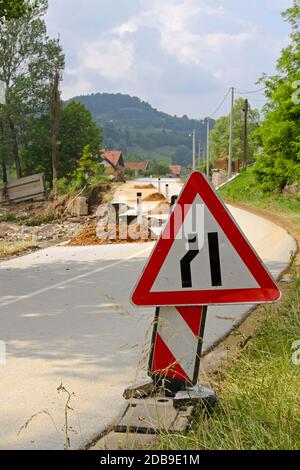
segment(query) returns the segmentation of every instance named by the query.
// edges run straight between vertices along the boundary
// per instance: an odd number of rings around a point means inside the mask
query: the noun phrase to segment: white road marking
[[[84,274],[79,275],[74,277],[58,283],[33,292],[27,295],[12,299],[2,303],[0,301],[0,308],[25,300],[30,299],[34,297],[49,291],[63,287],[69,284],[85,278],[97,273],[101,272],[114,267],[120,265],[145,253],[152,247],[152,245],[144,249],[127,258],[117,261],[106,266],[95,269]]]

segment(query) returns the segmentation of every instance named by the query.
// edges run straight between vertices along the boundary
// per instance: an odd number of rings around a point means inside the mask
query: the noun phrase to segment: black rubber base
[[[178,391],[175,395],[173,399],[174,407],[179,408],[185,405],[195,405],[199,404],[205,408],[208,412],[212,412],[218,400],[216,392],[212,389],[201,385],[196,385],[198,386],[188,388],[185,390]]]

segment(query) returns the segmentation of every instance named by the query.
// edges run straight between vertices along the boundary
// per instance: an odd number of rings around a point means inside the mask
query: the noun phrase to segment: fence
[[[18,202],[35,199],[42,199],[45,195],[45,191],[44,174],[38,174],[36,175],[30,176],[19,179],[13,182],[8,183],[5,185],[0,186],[0,203],[11,202]]]

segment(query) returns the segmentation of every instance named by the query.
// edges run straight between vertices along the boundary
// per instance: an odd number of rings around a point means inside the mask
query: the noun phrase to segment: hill
[[[181,117],[173,116],[157,110],[147,103],[136,97],[120,94],[98,93],[72,98],[82,103],[90,110],[97,124],[103,127],[104,139],[104,145],[110,149],[120,149],[126,154],[127,160],[144,159],[156,159],[186,166],[191,163],[192,140],[190,135],[194,128],[198,131],[197,153],[200,139],[203,150],[205,146],[206,127],[203,122],[191,119],[186,116]]]

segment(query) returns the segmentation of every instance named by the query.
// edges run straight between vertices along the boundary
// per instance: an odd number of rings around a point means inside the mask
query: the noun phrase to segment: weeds
[[[18,219],[17,219],[16,215],[10,212],[6,212],[8,213],[1,214],[0,217],[0,224],[1,222],[8,223],[16,223]]]
[[[0,241],[0,259],[4,259],[5,258],[23,253],[29,250],[37,248],[38,246],[37,242],[33,240],[28,240],[30,241],[22,241],[12,242]]]
[[[65,450],[69,450],[71,445],[70,436],[70,432],[76,433],[76,432],[69,424],[69,412],[74,410],[73,409],[70,405],[72,397],[75,397],[75,393],[74,392],[70,393],[63,385],[62,382],[58,389],[57,388],[58,393],[64,393],[67,395],[67,399],[64,410],[64,415],[65,423],[64,427],[65,439]]]
[[[62,383],[57,389],[58,394],[62,393],[67,395],[66,402],[64,408],[64,425],[63,429],[64,433],[64,450],[69,450],[71,447],[71,443],[70,434],[71,432],[76,434],[76,432],[69,424],[69,414],[73,409],[70,404],[72,399],[75,395],[75,392],[70,392],[64,387]],[[22,432],[26,431],[31,423],[36,419],[43,415],[45,415],[49,417],[60,439],[62,438],[59,432],[56,424],[51,414],[48,410],[43,410],[36,413],[30,417],[20,429],[17,435],[19,436]]]

